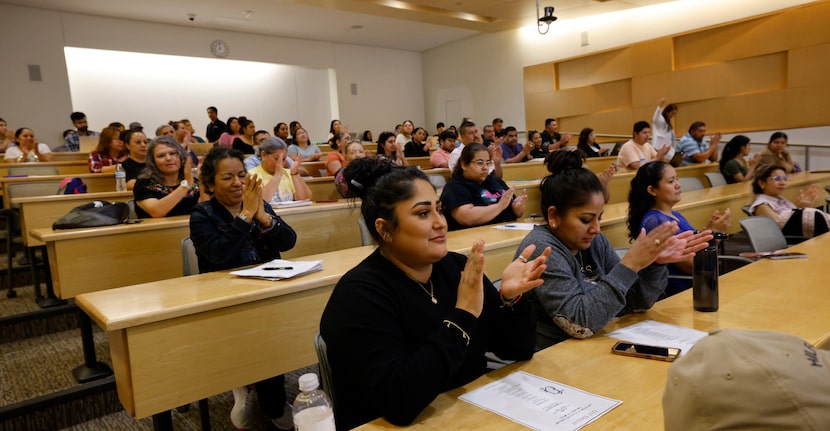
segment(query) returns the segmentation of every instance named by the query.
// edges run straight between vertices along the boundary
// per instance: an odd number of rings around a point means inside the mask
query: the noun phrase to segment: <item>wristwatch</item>
[[[189,187],[189,184],[187,180],[182,180],[180,184],[180,186],[187,188]]]

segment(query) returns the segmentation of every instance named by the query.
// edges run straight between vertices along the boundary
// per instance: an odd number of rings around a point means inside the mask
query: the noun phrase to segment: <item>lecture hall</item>
[[[0,251],[0,430],[87,430],[474,429],[678,429],[830,429],[830,390],[817,382],[830,382],[830,293],[822,271],[830,261],[830,215],[830,0],[688,0],[318,1],[0,0],[3,94],[0,98]],[[334,415],[310,424],[304,406],[309,372],[314,373]],[[260,264],[276,275],[318,260],[322,267],[278,281],[230,274]],[[793,373],[784,392],[753,390],[771,373]],[[775,355],[804,358],[824,372],[814,377]],[[669,350],[683,345],[674,363],[634,348]],[[718,390],[700,400],[694,385],[709,378]],[[547,409],[551,392],[580,394]],[[612,354],[617,341],[635,343]],[[542,384],[544,395],[524,392]],[[793,402],[787,392],[808,394]]]

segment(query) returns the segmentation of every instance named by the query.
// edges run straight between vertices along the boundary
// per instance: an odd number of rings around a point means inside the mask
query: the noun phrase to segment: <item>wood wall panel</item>
[[[544,122],[546,118],[557,117],[562,116],[553,109],[553,100],[555,96],[555,91],[549,91],[526,95],[525,99],[526,121],[526,130],[531,130],[536,129],[541,131],[544,127]]]
[[[674,72],[671,89],[672,101],[681,102],[730,96],[751,93],[779,90],[787,87],[787,56],[784,52],[720,63],[689,69],[685,69]]]
[[[673,70],[672,43],[672,38],[661,38],[640,43],[630,47],[630,56],[632,76],[637,76],[654,74],[662,72],[670,72]]]
[[[787,32],[792,35],[790,39],[791,44],[791,48],[797,48],[830,43],[830,32],[827,31],[830,24],[830,1],[824,1],[793,10],[789,25]]]
[[[555,77],[555,67],[553,63],[547,63],[533,66],[531,66],[524,68],[524,90],[526,94],[550,91],[556,88]]]
[[[830,76],[830,44],[825,44],[821,45],[795,49],[789,51],[788,65],[789,87],[799,87],[820,85],[827,81]]]
[[[557,117],[562,131],[577,132],[584,127],[591,127],[601,133],[629,135],[633,121],[644,119],[650,121],[658,100],[663,97],[680,108],[675,125],[678,136],[683,135],[692,121],[701,120],[708,123],[710,129],[731,132],[808,127],[830,125],[830,3],[825,0],[819,3],[796,7],[768,15],[676,36],[656,39],[585,56],[525,68],[526,84],[526,119],[528,128],[539,128],[545,118]],[[555,77],[547,80],[549,86],[544,88],[540,76]]]
[[[779,15],[773,15],[703,31],[697,32],[674,38],[674,58],[676,70],[724,62],[742,58],[751,57],[787,50],[790,45],[790,34],[786,20]]]
[[[776,107],[786,106],[788,98],[787,90],[778,90],[778,91],[727,97],[683,103],[679,107],[676,123],[677,128],[676,133],[678,138],[687,132],[690,124],[695,121],[704,121],[707,125],[708,133],[719,131],[723,133],[736,132],[751,130],[764,130],[769,129],[771,124],[780,123],[780,112]]]
[[[630,49],[624,48],[556,63],[559,86],[558,90],[587,86],[595,84],[629,78],[631,73]]]
[[[678,99],[671,92],[674,73],[670,72],[659,73],[632,77],[632,107],[637,108],[647,107],[651,110],[650,118],[654,111],[659,100],[664,97],[673,103]]]
[[[555,93],[555,97],[551,97],[553,109],[557,116],[571,116],[587,114],[593,112],[608,111],[631,108],[631,86],[629,78],[624,80],[616,81],[570,89],[560,90]]]
[[[787,97],[785,106],[789,108],[785,110],[783,119],[786,124],[801,124],[801,127],[808,127],[821,126],[830,124],[828,120],[828,113],[830,113],[830,82],[826,81],[819,85],[791,88],[786,91]]]
[[[584,128],[588,127],[592,128],[599,133],[604,133],[632,135],[632,127],[635,120],[632,116],[631,110],[619,110],[614,111],[594,113],[572,117],[562,118],[560,122],[560,130],[569,132],[575,134],[572,140],[578,138],[577,134]]]

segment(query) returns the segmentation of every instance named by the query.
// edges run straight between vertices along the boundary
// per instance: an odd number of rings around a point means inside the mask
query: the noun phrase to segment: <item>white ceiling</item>
[[[531,25],[536,21],[535,0],[233,0],[2,0],[3,3],[83,14],[251,33],[407,50],[419,52],[484,32],[495,32]],[[668,2],[674,0],[540,0],[540,6],[555,6],[555,16],[562,20]],[[193,22],[188,19],[188,14],[196,14]],[[552,23],[551,31],[555,31],[556,23]]]

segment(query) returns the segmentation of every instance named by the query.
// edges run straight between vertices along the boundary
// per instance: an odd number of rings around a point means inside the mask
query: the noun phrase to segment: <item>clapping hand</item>
[[[546,264],[551,252],[551,248],[547,247],[540,255],[530,261],[530,258],[536,249],[535,245],[531,244],[520,253],[519,257],[510,263],[505,269],[502,274],[501,294],[503,298],[510,300],[521,294],[537,287],[543,283],[543,280],[539,278],[546,268]]]
[[[811,184],[809,188],[805,190],[803,189],[799,190],[798,201],[797,207],[802,208],[812,207],[820,192],[822,188],[817,184]]]

